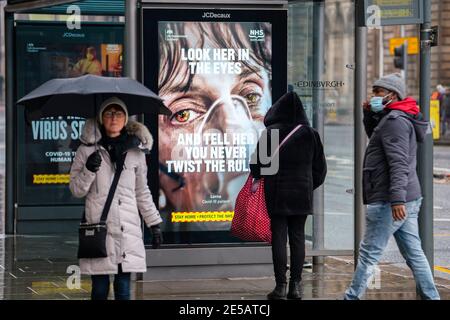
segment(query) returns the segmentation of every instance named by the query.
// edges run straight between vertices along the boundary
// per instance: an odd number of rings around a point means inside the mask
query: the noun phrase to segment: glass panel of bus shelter
[[[325,125],[324,144],[326,152],[328,167],[328,175],[325,185],[325,211],[324,240],[325,249],[353,249],[354,230],[353,226],[354,220],[353,216],[354,200],[352,191],[353,187],[354,165],[354,124],[353,119],[354,97],[354,73],[350,66],[354,61],[354,6],[353,1],[325,1],[324,58],[324,69],[323,80],[336,81],[335,86],[324,90],[323,106]]]
[[[316,129],[321,127],[319,121],[323,121],[323,133],[322,137],[328,166],[328,172],[324,187],[324,213],[316,212],[312,219],[308,219],[306,234],[310,248],[313,241],[318,241],[319,246],[314,246],[315,249],[340,250],[351,250],[353,246],[353,133],[353,71],[350,66],[354,60],[354,22],[354,9],[351,1],[304,1],[291,3],[289,7],[288,28],[289,32],[288,47],[288,81],[290,88],[299,94],[311,122]],[[323,48],[322,57],[313,41],[321,42]],[[320,9],[323,17],[322,24],[323,32],[319,32],[319,23]],[[320,68],[313,68],[316,63]],[[314,216],[317,222],[314,227]]]
[[[300,85],[300,81],[308,79],[312,74],[312,65],[313,43],[312,30],[313,8],[313,2],[303,2],[290,3],[288,11],[288,89],[293,90],[299,95],[307,114],[308,118],[312,120],[312,98],[311,89],[306,87],[301,89]],[[307,247],[310,248],[312,240],[312,219],[307,219],[305,234],[307,241]]]

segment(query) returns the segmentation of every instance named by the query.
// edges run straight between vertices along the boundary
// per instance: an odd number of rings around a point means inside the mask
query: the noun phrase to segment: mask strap
[[[206,121],[209,117],[217,105],[219,105],[224,100],[223,98],[219,98],[214,102],[206,113],[202,122],[197,131],[197,134],[201,134],[206,123]],[[230,97],[232,101],[231,101],[233,104],[233,99],[241,100],[241,103],[245,106],[245,110],[247,113],[250,120],[253,120],[251,114],[250,110],[245,100],[241,97],[237,95],[231,95]]]
[[[385,106],[386,106],[392,102],[392,99],[387,102],[382,104]],[[384,99],[388,96],[393,94],[393,92],[388,93],[385,97],[384,95],[383,100],[384,102]]]

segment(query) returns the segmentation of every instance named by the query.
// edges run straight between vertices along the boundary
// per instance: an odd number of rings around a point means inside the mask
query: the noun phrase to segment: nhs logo
[[[265,30],[250,30],[249,37],[251,42],[252,41],[264,41],[265,36],[264,31]]]
[[[174,33],[173,30],[169,29],[166,29],[165,32],[165,40],[168,41],[177,41],[181,38],[185,38],[188,36],[184,35],[179,35]]]

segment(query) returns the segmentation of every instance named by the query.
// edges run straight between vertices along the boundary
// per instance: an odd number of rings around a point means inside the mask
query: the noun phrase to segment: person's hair
[[[97,52],[95,48],[96,47],[91,46],[89,47],[87,47],[85,51],[85,57],[88,53],[92,53],[94,56],[95,57],[97,56]]]
[[[372,88],[372,92],[375,93],[380,92],[378,91],[382,90],[386,91],[391,92],[391,91],[385,88],[379,87],[380,86],[375,86]]]
[[[172,31],[174,35],[186,35],[188,29],[196,30],[199,39],[195,46],[198,48],[203,48],[206,42],[216,48],[246,49],[250,49],[250,61],[241,61],[245,67],[258,74],[258,66],[267,70],[270,80],[271,78],[272,69],[271,65],[272,55],[271,48],[266,47],[264,42],[250,41],[245,29],[240,23],[228,24],[203,22],[175,23],[166,23],[167,28]],[[165,30],[160,30],[159,34],[160,52],[161,60],[160,65],[158,90],[160,91],[169,84],[174,84],[185,92],[189,90],[195,76],[189,72],[188,63],[181,60],[181,48],[189,49],[188,39],[181,37],[174,41],[165,41]],[[254,23],[251,27],[252,30],[263,30],[265,36],[270,38],[271,34],[270,24],[266,23]],[[257,66],[252,65],[252,59]]]

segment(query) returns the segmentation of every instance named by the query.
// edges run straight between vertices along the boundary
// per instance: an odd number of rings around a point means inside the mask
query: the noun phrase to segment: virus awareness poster
[[[69,78],[89,74],[115,77],[122,76],[123,36],[123,26],[117,25],[84,25],[80,31],[68,32],[65,24],[43,24],[34,25],[30,24],[18,24],[16,45],[17,51],[17,98],[19,99],[50,79],[59,78]],[[68,116],[58,116],[29,121],[25,119],[23,106],[18,106],[17,111],[18,168],[18,199],[20,204],[35,205],[62,204],[66,205],[77,204],[83,200],[73,198],[68,186],[70,181],[70,168],[77,149],[80,143],[80,138],[85,121],[83,118]]]
[[[172,231],[226,231],[230,228],[236,198],[248,175],[250,157],[254,150],[261,132],[264,128],[263,119],[272,102],[272,24],[267,22],[210,22],[158,21],[159,58],[158,93],[172,112],[172,116],[160,116],[158,126],[159,186],[159,205]]]

